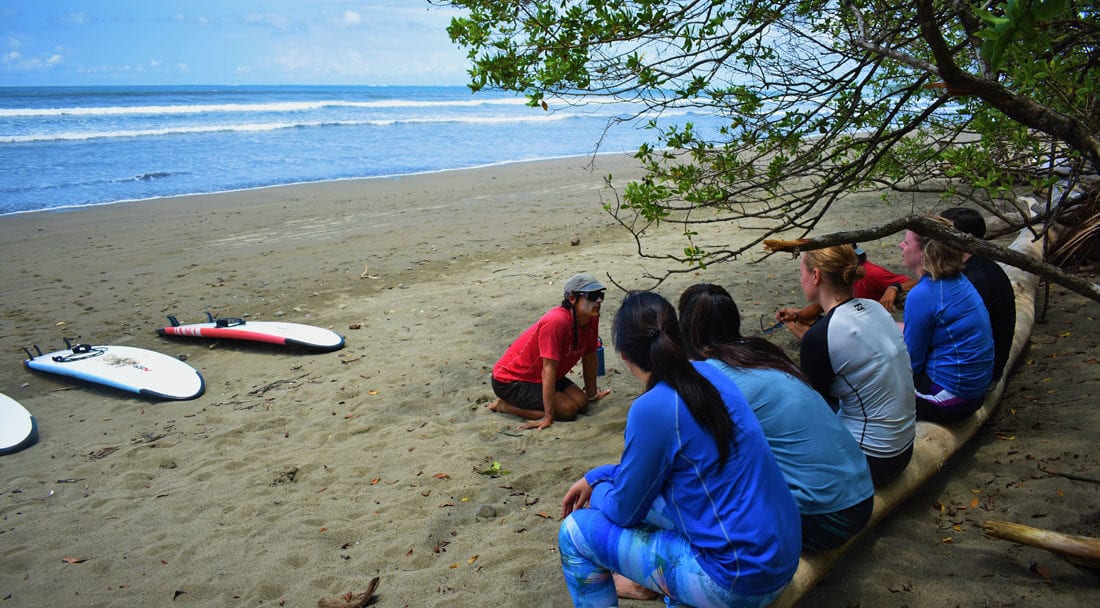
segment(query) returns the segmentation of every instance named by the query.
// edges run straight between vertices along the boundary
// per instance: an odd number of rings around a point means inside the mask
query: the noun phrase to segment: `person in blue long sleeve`
[[[619,464],[595,467],[570,487],[563,498],[559,545],[564,577],[575,607],[617,606],[614,573],[666,596],[670,605],[755,607],[769,604],[795,574],[802,545],[798,509],[755,416],[735,384],[713,365],[687,359],[674,307],[655,293],[637,292],[626,296],[612,326],[614,345],[632,374],[644,384],[646,390],[633,402],[627,416],[624,450]]]
[[[979,294],[962,272],[965,267],[962,252],[908,230],[900,245],[903,265],[921,278],[910,292],[905,305],[903,334],[911,362],[915,388],[917,418],[937,422],[950,422],[967,418],[980,407],[992,379],[995,354],[989,315]],[[947,225],[951,223],[941,217],[936,219]]]
[[[856,441],[822,396],[808,384],[808,379],[780,347],[763,338],[741,336],[741,315],[730,293],[718,285],[702,283],[691,286],[681,294],[678,307],[685,348],[690,357],[716,366],[735,382],[757,417],[801,513],[803,546],[807,551],[822,551],[839,547],[864,528],[873,514],[874,488],[868,462]]]

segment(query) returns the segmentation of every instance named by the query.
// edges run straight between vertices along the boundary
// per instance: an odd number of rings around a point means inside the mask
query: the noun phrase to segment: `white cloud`
[[[344,12],[343,21],[343,25],[352,27],[361,25],[362,21],[361,15],[354,11],[348,10]]]
[[[79,24],[83,24],[87,22],[87,12],[73,12],[68,15],[66,19],[68,23]]]
[[[280,31],[286,31],[290,28],[291,20],[281,14],[267,13],[262,14],[256,13],[252,13],[245,16],[245,23],[252,25],[258,25],[271,27]]]
[[[17,51],[14,50],[4,55],[4,62],[13,62],[21,60],[21,54]]]
[[[46,65],[50,66],[57,65],[61,64],[64,60],[63,56],[59,54],[52,54],[46,61]]]

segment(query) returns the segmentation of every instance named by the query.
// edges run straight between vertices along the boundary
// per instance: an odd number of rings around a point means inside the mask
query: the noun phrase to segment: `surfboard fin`
[[[167,317],[170,322],[171,326],[176,327],[177,327],[181,325],[177,318],[173,315],[168,315]]]

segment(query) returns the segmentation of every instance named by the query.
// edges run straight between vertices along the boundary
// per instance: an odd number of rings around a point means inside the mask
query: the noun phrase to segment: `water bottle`
[[[601,338],[597,338],[597,347],[596,351],[597,357],[597,376],[605,376],[604,350],[602,340]]]

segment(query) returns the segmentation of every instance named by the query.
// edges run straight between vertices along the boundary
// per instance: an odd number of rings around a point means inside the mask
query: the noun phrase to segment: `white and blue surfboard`
[[[33,370],[64,376],[141,395],[149,398],[167,400],[187,400],[199,397],[205,390],[204,380],[200,373],[183,361],[165,354],[140,348],[124,346],[95,346],[87,344],[79,344],[68,349],[34,356],[23,361],[26,367]]]
[[[0,455],[9,454],[22,450],[36,443],[38,439],[37,420],[18,402],[4,394],[0,393]]]

